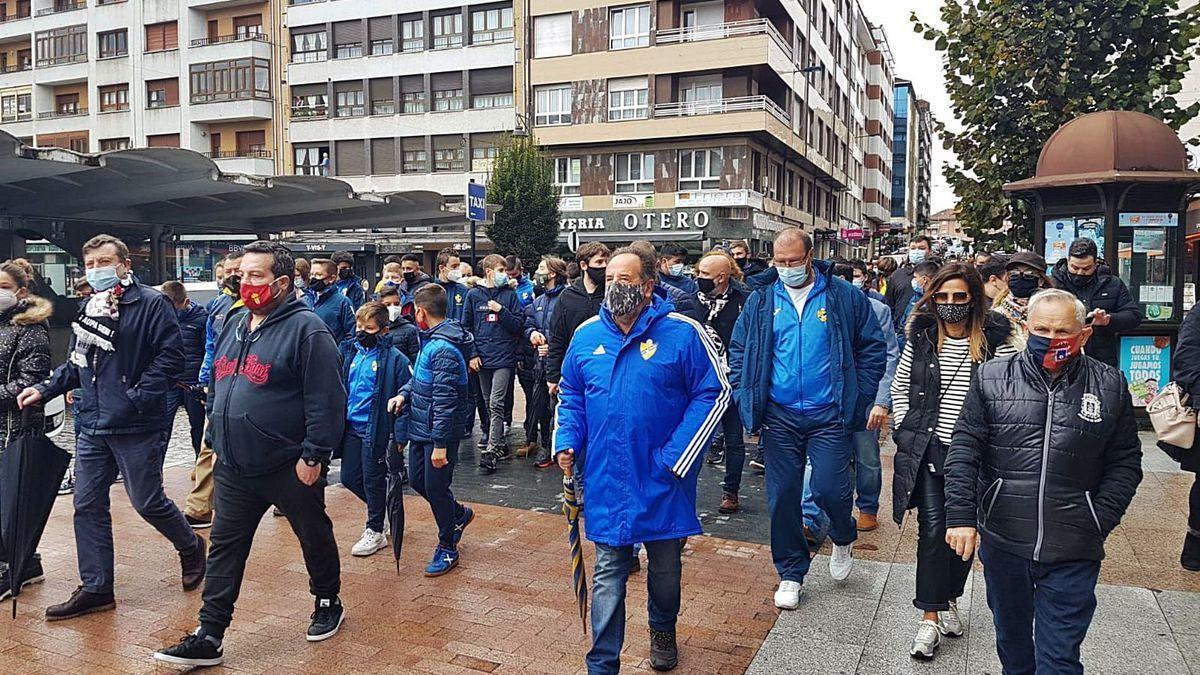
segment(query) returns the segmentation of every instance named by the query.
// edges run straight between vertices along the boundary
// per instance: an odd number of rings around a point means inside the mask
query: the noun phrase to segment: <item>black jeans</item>
[[[409,445],[409,478],[411,487],[429,503],[438,528],[439,544],[444,548],[455,550],[454,536],[455,526],[463,514],[464,508],[454,497],[451,487],[455,465],[458,463],[458,441],[447,443],[447,464],[440,469],[433,466],[430,458],[435,446],[429,442],[414,442]]]
[[[924,611],[946,611],[950,602],[962,596],[972,564],[970,560],[964,561],[946,544],[944,477],[930,472],[924,462],[919,469],[914,490],[911,498],[918,510],[918,533],[915,607]]]
[[[1196,537],[1200,537],[1200,473],[1197,473],[1189,494],[1189,513],[1187,522],[1188,526],[1189,534]]]
[[[523,427],[527,444],[536,442],[536,423],[529,413],[530,402],[534,397],[534,389],[538,383],[534,368],[517,367],[516,372],[516,378],[522,389],[526,402],[525,410],[526,412]],[[509,401],[507,401],[507,419],[511,425],[513,405],[512,398],[513,387],[510,381],[509,390]]]
[[[740,489],[746,454],[746,445],[744,439],[744,432],[737,405],[731,402],[721,419],[722,431],[719,436],[724,438],[726,468],[724,480],[722,484],[723,491],[736,496]]]
[[[237,475],[218,459],[214,468],[215,486],[215,516],[211,533],[200,623],[206,633],[220,639],[231,621],[255,532],[266,510],[273,505],[283,511],[299,541],[310,580],[310,592],[318,598],[333,599],[340,593],[340,560],[332,524],[325,510],[324,493],[327,482],[325,471],[311,487],[299,481],[293,463],[271,474],[250,477]]]
[[[544,368],[539,367],[534,371],[534,380],[530,389],[527,393],[526,418],[525,426],[527,441],[531,443],[536,442],[540,439],[541,446],[547,450],[552,446],[553,422],[553,412],[558,397],[550,395],[547,385]]]
[[[166,402],[166,412],[167,418],[172,425],[179,407],[184,408],[188,417],[190,428],[190,437],[195,454],[198,458],[202,444],[205,421],[205,405],[196,394],[179,386],[175,386],[167,393]]]

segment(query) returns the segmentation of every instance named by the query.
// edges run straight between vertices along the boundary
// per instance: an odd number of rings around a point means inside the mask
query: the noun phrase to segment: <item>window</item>
[[[648,4],[614,9],[610,10],[610,49],[615,50],[649,46],[650,10]]]
[[[18,94],[16,97],[16,102],[18,119],[30,119],[32,116],[32,97],[30,93]]]
[[[328,146],[317,146],[313,147],[294,147],[294,170],[296,175],[328,175],[329,151]]]
[[[99,149],[101,152],[105,152],[121,150],[128,150],[131,146],[131,140],[128,138],[111,138],[107,139],[99,139]]]
[[[427,171],[427,153],[425,149],[405,149],[402,154],[402,173],[422,173]]]
[[[541,126],[571,124],[572,120],[572,90],[570,85],[557,85],[548,87],[540,87],[535,90],[535,126]]]
[[[464,154],[463,147],[457,147],[435,148],[434,153],[434,172],[461,172],[465,170],[464,161]]]
[[[554,182],[561,196],[567,196],[580,195],[580,183],[581,159],[577,157],[560,157],[554,159]]]
[[[513,106],[513,96],[511,92],[510,93],[473,95],[471,107],[475,109],[485,109],[492,108],[509,107]]]
[[[335,59],[357,58],[363,56],[362,42],[356,42],[354,43],[343,43],[335,45]]]
[[[373,17],[368,19],[369,55],[389,55],[394,53],[394,44],[395,16],[390,16]]]
[[[370,41],[370,55],[388,55],[394,53],[393,44],[393,39],[389,37],[386,38],[374,39]]]
[[[498,157],[499,151],[499,146],[494,139],[488,138],[481,141],[476,141],[472,148],[472,161],[471,170],[475,172],[484,172],[491,171],[494,161]]]
[[[434,107],[434,111],[455,111],[463,109],[463,90],[459,89],[433,90]]]
[[[98,33],[99,53],[99,58],[109,58],[123,56],[127,55],[127,28],[108,32]]]
[[[291,61],[297,63],[325,61],[328,56],[327,31],[323,30],[292,34],[292,50]]]
[[[0,121],[9,122],[27,120],[31,118],[31,94],[27,94],[6,95],[0,98]]]
[[[252,130],[248,131],[237,131],[235,137],[237,152],[237,156],[242,157],[269,157],[270,153],[267,151],[264,130]]]
[[[81,109],[79,105],[79,93],[72,93],[70,94],[55,95],[55,113],[59,116],[68,116],[82,114],[86,114],[86,109]]]
[[[513,69],[508,66],[499,68],[477,69],[469,72],[470,89],[472,96],[471,107],[477,109],[508,107],[513,106]]]
[[[648,87],[647,78],[642,77],[609,80],[608,84],[609,94],[608,98],[609,104],[609,121],[615,121],[637,119],[646,119],[648,115]]]
[[[146,82],[147,90],[147,108],[159,108],[179,105],[178,90],[178,82],[177,78],[170,78],[166,79],[152,80]]]
[[[461,11],[449,14],[434,15],[431,17],[433,41],[433,49],[443,49],[463,46],[463,28]]]
[[[147,135],[147,145],[150,147],[165,147],[180,148],[180,133],[171,134]]]
[[[177,23],[174,21],[145,25],[145,52],[152,52],[178,49]]]
[[[719,189],[720,177],[723,166],[723,157],[721,149],[684,150],[680,152],[679,190],[700,190]]]
[[[513,39],[513,12],[511,7],[505,7],[471,11],[472,29],[471,44],[485,44],[509,41]]]
[[[87,61],[87,25],[78,25],[39,32],[36,36],[37,66],[38,68],[70,63]]]
[[[326,118],[328,110],[327,106],[328,102],[327,85],[322,83],[310,85],[293,85],[291,89],[292,101],[291,115],[293,119],[316,118]]]
[[[534,17],[534,47],[533,54],[534,58],[540,58],[570,55],[572,51],[572,15],[568,13]]]
[[[100,112],[124,111],[129,109],[128,98],[128,84],[121,84],[117,85],[104,86],[99,88],[100,98]]]
[[[406,19],[401,21],[401,35],[402,39],[401,48],[401,52],[412,52],[423,51],[425,48],[425,35],[424,24],[421,18],[415,18],[413,19]]]
[[[396,107],[392,77],[370,79],[369,90],[372,115],[392,115],[396,113]]]
[[[270,100],[270,73],[269,60],[254,58],[243,58],[232,60],[195,64],[190,67],[191,103],[200,103],[216,101],[241,100],[254,98],[266,100]]]
[[[423,113],[426,112],[425,94],[423,90],[415,92],[406,92],[402,93],[402,113],[407,114]]]
[[[363,57],[363,42],[364,34],[362,21],[355,20],[353,21],[342,21],[333,24],[333,38],[335,46],[335,58],[339,59]]]
[[[615,190],[618,194],[633,193],[652,193],[654,189],[654,155],[650,153],[623,153],[616,155],[616,171]]]
[[[720,74],[681,78],[679,84],[681,101],[687,104],[685,108],[688,114],[703,114],[710,111],[723,99],[723,78]]]
[[[233,21],[234,27],[234,35],[237,40],[244,40],[258,37],[262,35],[262,17],[260,13],[259,15],[251,15],[234,17]]]
[[[365,115],[364,98],[364,92],[360,89],[355,90],[341,91],[336,92],[336,102],[335,117],[353,117]]]

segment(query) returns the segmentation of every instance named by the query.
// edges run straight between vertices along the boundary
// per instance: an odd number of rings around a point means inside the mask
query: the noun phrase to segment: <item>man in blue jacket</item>
[[[200,453],[205,418],[203,398],[198,385],[199,371],[205,356],[205,335],[208,317],[204,308],[191,301],[183,284],[177,281],[166,281],[162,287],[163,293],[170,299],[175,308],[180,327],[184,360],[184,369],[178,381],[167,396],[166,415],[168,422],[172,424],[180,406],[185,409],[189,422],[193,448],[197,459]]]
[[[311,264],[309,289],[314,294],[312,298],[312,309],[328,328],[337,345],[353,337],[356,329],[354,316],[356,309],[361,303],[355,304],[339,290],[340,284],[335,285],[338,266],[330,259],[314,259]]]
[[[512,457],[504,436],[506,394],[516,368],[519,341],[523,338],[524,318],[516,293],[510,286],[505,260],[502,256],[493,254],[484,258],[482,265],[484,276],[479,285],[471,289],[467,294],[463,325],[473,334],[479,359],[478,372],[482,399],[488,402],[489,428],[484,435],[487,440],[486,449],[480,453],[479,465],[480,473],[487,476],[495,471],[497,461]]]
[[[597,545],[592,610],[593,646],[586,658],[589,674],[618,673],[625,626],[625,588],[637,543],[643,543],[649,559],[648,586],[652,668],[670,671],[678,662],[675,626],[680,604],[681,553],[688,537],[702,532],[696,513],[697,470],[732,395],[714,347],[698,323],[671,311],[671,303],[654,294],[656,259],[652,256],[626,247],[617,251],[607,265],[605,299],[599,315],[584,322],[576,331],[563,361],[554,455],[563,471],[577,471],[587,489],[586,536]]]
[[[444,288],[447,296],[447,318],[457,321],[461,321],[468,288],[460,282],[462,278],[462,273],[460,269],[460,256],[454,248],[448,247],[439,251],[436,261],[436,274],[435,281]]]
[[[798,605],[801,586],[809,568],[810,550],[803,533],[802,500],[806,461],[813,465],[812,490],[815,502],[830,518],[834,547],[829,570],[834,580],[845,580],[852,568],[852,550],[857,534],[852,512],[853,488],[849,431],[864,427],[868,407],[873,401],[886,364],[887,346],[866,296],[844,280],[833,276],[829,262],[812,260],[812,237],[797,228],[780,231],[774,242],[774,267],[762,274],[773,282],[751,293],[736,324],[729,355],[735,398],[745,427],[753,433],[762,431],[761,443],[766,449],[768,503],[771,514],[771,545],[774,562],[781,579],[774,601],[779,608],[793,609]]]
[[[686,248],[678,244],[669,243],[662,246],[660,250],[659,275],[658,283],[678,289],[688,296],[695,296],[699,291],[697,282],[693,279],[684,275],[684,263],[688,253]]]
[[[130,502],[141,517],[171,542],[180,556],[184,591],[196,589],[205,577],[205,545],[163,490],[162,465],[171,433],[163,402],[183,371],[180,326],[171,302],[161,293],[135,280],[126,244],[111,235],[100,234],[86,242],[82,249],[89,284],[96,290],[73,324],[67,362],[55,369],[46,381],[22,391],[17,400],[22,409],[79,388],[80,436],[76,439],[74,517],[77,556],[82,583],[66,602],[46,608],[46,620],[61,620],[114,608],[114,554],[109,492],[119,470]]]
[[[366,300],[365,281],[354,273],[354,256],[348,251],[337,251],[330,257],[335,266],[334,276],[328,280],[330,284],[335,286],[338,292],[350,301],[352,310],[356,311]]]

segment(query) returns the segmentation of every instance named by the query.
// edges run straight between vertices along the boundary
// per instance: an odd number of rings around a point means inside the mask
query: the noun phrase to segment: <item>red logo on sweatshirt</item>
[[[219,381],[227,377],[235,374],[237,366],[235,361],[225,356],[221,356],[214,361],[213,366],[213,372],[216,380]]]
[[[256,386],[263,386],[268,380],[272,364],[260,362],[258,355],[250,355],[242,365],[240,372],[248,381]],[[225,356],[221,356],[214,361],[213,370],[216,380],[221,380],[227,377],[235,375],[237,370],[237,362]]]

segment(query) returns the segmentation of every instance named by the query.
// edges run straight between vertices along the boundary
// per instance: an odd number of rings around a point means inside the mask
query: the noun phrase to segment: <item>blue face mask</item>
[[[109,290],[117,285],[119,281],[115,266],[86,269],[86,279],[96,292],[101,292]]]
[[[493,273],[493,281],[494,285],[498,288],[506,286],[509,278],[506,272],[502,271],[497,271]]]
[[[682,263],[677,264],[669,266],[669,275],[673,277],[678,277],[683,274],[684,266]]]
[[[926,258],[926,251],[923,249],[910,249],[908,252],[908,261],[914,265],[923,262]]]
[[[921,283],[916,279],[911,280],[911,287],[915,294],[919,295],[923,295],[924,292]]]
[[[777,268],[779,278],[786,286],[798,288],[804,285],[808,279],[809,273],[807,265],[802,267],[788,268],[781,267]]]

